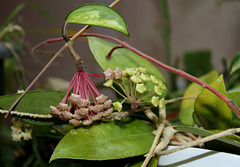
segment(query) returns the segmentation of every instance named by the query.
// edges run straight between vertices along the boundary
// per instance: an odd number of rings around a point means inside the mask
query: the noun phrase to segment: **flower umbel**
[[[86,125],[90,125],[94,121],[100,120],[108,116],[112,113],[113,109],[111,108],[112,100],[107,100],[108,96],[101,94],[92,82],[88,76],[100,77],[104,77],[103,73],[88,73],[84,71],[78,71],[73,78],[67,91],[66,95],[62,101],[57,107],[50,106],[52,112],[54,116],[58,117],[63,120],[68,120],[71,125],[76,126],[80,126],[81,124]],[[73,108],[73,112],[71,111]]]
[[[131,103],[131,108],[125,116],[129,115],[133,112],[142,110],[146,110],[146,107],[150,108],[157,107],[162,107],[162,105],[164,100],[165,99],[161,98],[163,91],[166,91],[166,87],[164,83],[155,76],[151,75],[149,77],[148,73],[147,75],[148,71],[146,68],[138,67],[140,68],[127,68],[123,71],[117,67],[114,72],[112,69],[108,68],[104,73],[106,81],[103,85],[107,87],[110,87],[125,99],[122,101],[127,101]],[[122,109],[122,103],[124,102],[115,102],[114,104],[113,102],[114,108],[114,109],[118,111],[119,113]],[[121,90],[117,89],[113,86],[113,82],[114,82],[118,85]],[[138,106],[144,106],[144,108],[138,108]]]

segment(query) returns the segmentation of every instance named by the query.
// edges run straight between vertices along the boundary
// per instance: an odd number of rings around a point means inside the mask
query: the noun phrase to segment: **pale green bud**
[[[151,103],[152,103],[154,107],[157,107],[159,103],[159,98],[157,96],[153,96],[151,99]]]
[[[128,75],[127,72],[127,70],[123,70],[122,72],[122,76],[125,77]]]
[[[158,104],[160,109],[164,109],[165,107],[165,103],[166,105],[165,100],[166,99],[162,98],[159,100],[159,104]]]
[[[155,76],[151,75],[150,78],[151,82],[155,84],[159,83],[158,82],[158,80]]]
[[[154,92],[158,95],[160,96],[162,94],[162,90],[160,86],[158,85],[157,84],[154,88]]]
[[[142,73],[147,73],[148,71],[148,69],[141,67],[139,67],[139,71]]]
[[[145,84],[137,84],[136,87],[136,91],[140,93],[142,93],[146,91],[147,90],[144,85]]]
[[[116,109],[119,113],[122,109],[122,104],[119,102],[114,102],[113,104],[115,111]]]
[[[134,75],[136,75],[138,71],[138,69],[136,68],[126,68],[127,74],[131,76]]]
[[[113,84],[113,79],[109,79],[111,80],[108,80],[102,85],[106,87],[111,87]]]
[[[166,89],[166,87],[164,83],[160,80],[159,79],[158,84],[161,88],[162,89]]]
[[[140,77],[141,76],[139,76],[134,75],[130,77],[131,81],[137,84],[138,83],[140,83],[142,81]]]
[[[149,77],[146,75],[142,73],[140,76],[140,77],[142,80],[143,81],[149,81]]]

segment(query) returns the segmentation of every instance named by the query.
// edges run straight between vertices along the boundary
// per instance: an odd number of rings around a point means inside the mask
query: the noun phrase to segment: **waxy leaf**
[[[238,54],[237,52],[237,56],[236,54],[231,63],[230,70],[230,75],[234,74],[235,72],[240,71],[240,51]]]
[[[129,36],[129,34],[127,26],[123,18],[118,12],[111,8],[107,6],[99,4],[88,4],[79,7],[71,11],[66,18],[66,22],[70,23],[81,24],[98,26],[113,29],[123,33],[128,36]]]
[[[66,134],[63,138],[58,144],[53,153],[51,157],[50,162],[56,159],[63,158],[74,159],[97,160],[122,159],[121,158],[131,157],[144,154],[149,151],[154,138],[152,131],[153,129],[143,122],[139,120],[130,118],[123,119],[125,120],[104,123],[104,122],[99,123],[98,125],[94,125],[90,127],[84,127],[73,129]]]
[[[227,94],[230,100],[231,98],[239,108],[240,106],[240,86],[238,87],[237,87],[227,92]]]
[[[229,99],[233,100],[235,104],[239,107],[240,107],[240,87],[237,87],[233,89],[229,91],[228,91],[227,95],[228,94]],[[240,120],[236,113],[232,111],[233,115],[233,118],[232,123],[233,127],[240,127]]]
[[[174,126],[174,129],[181,131],[187,132],[203,136],[207,136],[212,135],[216,133],[221,132],[220,130],[216,131],[212,131],[212,130],[210,131],[205,129],[194,127],[189,126],[177,125],[178,126]],[[222,137],[215,140],[218,140],[224,142],[237,147],[240,148],[240,137],[236,135],[230,135],[232,136]]]
[[[135,68],[142,67],[148,69],[149,73],[147,74],[156,76],[158,79],[162,80],[166,86],[166,82],[163,76],[159,70],[152,64],[147,60],[141,57],[135,53],[125,48],[117,49],[112,53],[111,59],[106,59],[106,56],[113,47],[118,46],[115,44],[99,38],[93,37],[88,37],[88,38],[90,49],[96,60],[103,70],[107,70],[105,69],[110,68],[114,71],[116,67],[118,67],[123,70],[126,68]],[[162,93],[162,97],[165,97],[167,90],[166,88]]]
[[[195,99],[189,99],[187,100],[183,100],[181,103],[180,108],[179,117],[182,123],[186,125],[193,125],[194,123],[193,116]],[[195,83],[193,83],[189,85],[186,90],[183,97],[187,97],[198,96],[199,94],[203,89],[203,87]],[[205,82],[208,84],[212,83],[214,81],[218,78],[218,72],[215,70],[212,71],[204,75],[199,78],[200,80]]]
[[[195,102],[194,109],[195,107],[195,113],[199,121],[204,128],[209,129],[227,129],[231,127],[232,123],[232,115],[231,110],[230,110],[225,102],[207,89],[204,89],[198,96]],[[222,74],[218,79],[210,85],[225,96],[227,96],[223,79],[223,78]]]
[[[55,106],[59,104],[64,97],[66,92],[58,91],[33,91],[25,94],[21,100],[16,106],[13,110],[16,111],[24,113],[33,114],[46,115],[51,114],[50,105],[51,105]],[[26,116],[21,117],[20,115],[19,119],[24,122],[31,124],[38,125],[53,125],[53,119],[47,118],[37,118]],[[21,94],[12,94],[14,95],[10,95],[0,96],[0,109],[3,110],[8,110],[15,101],[20,95]]]

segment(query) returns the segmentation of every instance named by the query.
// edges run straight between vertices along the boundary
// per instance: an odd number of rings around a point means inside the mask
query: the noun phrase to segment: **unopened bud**
[[[59,111],[56,107],[52,106],[50,106],[50,108],[53,114],[56,115],[61,115],[61,111]]]
[[[144,93],[147,89],[145,88],[144,84],[137,84],[136,87],[136,91],[140,93]]]
[[[122,109],[122,104],[119,102],[114,102],[113,105],[115,110],[119,111],[119,113]]]
[[[140,76],[133,75],[133,76],[130,77],[130,78],[132,82],[137,84],[138,83],[142,82],[141,78],[140,77]]]
[[[122,77],[122,70],[118,67],[117,67],[114,72],[115,78],[116,79],[121,79]]]
[[[115,78],[114,77],[114,73],[112,69],[108,68],[104,73],[106,81],[107,80]]]
[[[107,99],[109,97],[102,94],[100,95],[97,97],[96,96],[96,100],[98,104],[103,104]]]
[[[67,111],[63,111],[62,114],[62,116],[66,119],[71,119],[73,115],[71,112]]]
[[[104,117],[108,116],[112,114],[113,108],[110,108],[106,110],[103,112],[103,117]]]
[[[58,103],[60,104],[56,107],[62,111],[66,111],[70,110],[70,106],[69,108],[68,104],[64,103]]]
[[[157,96],[153,96],[151,99],[151,103],[152,103],[154,107],[158,107],[157,106],[159,102],[159,98]]]
[[[82,123],[82,121],[81,120],[71,119],[70,121],[69,119],[69,123],[74,126],[77,127],[81,125]]]
[[[102,85],[106,87],[111,87],[113,84],[113,80],[111,79],[108,80]]]

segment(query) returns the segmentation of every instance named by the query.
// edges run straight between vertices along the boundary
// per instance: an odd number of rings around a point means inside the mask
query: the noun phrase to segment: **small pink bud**
[[[79,108],[85,107],[88,107],[90,105],[90,101],[87,99],[81,99],[81,102],[76,104],[78,105]]]
[[[76,113],[74,115],[73,113],[73,118],[77,120],[79,120],[85,117],[85,116],[80,115]]]
[[[104,117],[108,116],[112,114],[113,108],[110,108],[106,110],[103,112],[103,117]]]
[[[66,111],[70,110],[71,107],[67,106],[69,105],[65,103],[58,103],[60,104],[56,107],[62,111]]]
[[[106,101],[105,100],[103,108],[110,108],[111,104],[112,104],[112,100],[110,99]]]
[[[81,99],[82,100],[80,96],[81,95],[74,94],[72,93],[69,97],[68,99],[74,104],[76,104],[81,103]]]
[[[100,112],[92,116],[92,118],[94,121],[99,120],[102,118],[103,114],[104,113]]]
[[[88,119],[83,120],[83,125],[88,125],[92,124],[93,120],[92,118],[88,117]]]
[[[62,114],[63,117],[67,119],[71,119],[73,115],[71,112],[67,111],[63,111]]]
[[[50,108],[53,114],[56,115],[61,115],[61,111],[59,111],[56,107],[52,106],[50,106]]]
[[[101,104],[100,104],[93,106],[89,106],[89,109],[90,111],[99,112],[103,109],[103,105]]]
[[[106,81],[107,80],[115,78],[114,77],[114,73],[112,69],[108,68],[104,73]]]
[[[76,109],[75,113],[80,115],[83,116],[87,115],[89,110],[88,108],[81,108],[77,110]]]
[[[114,72],[115,76],[115,79],[121,79],[122,77],[122,70],[118,67],[117,67]]]
[[[76,127],[81,125],[82,123],[82,121],[80,120],[72,119],[68,121],[70,122],[69,123],[74,126]]]
[[[102,104],[107,100],[108,96],[102,94],[100,95],[97,97],[96,96],[96,100],[98,104]]]

